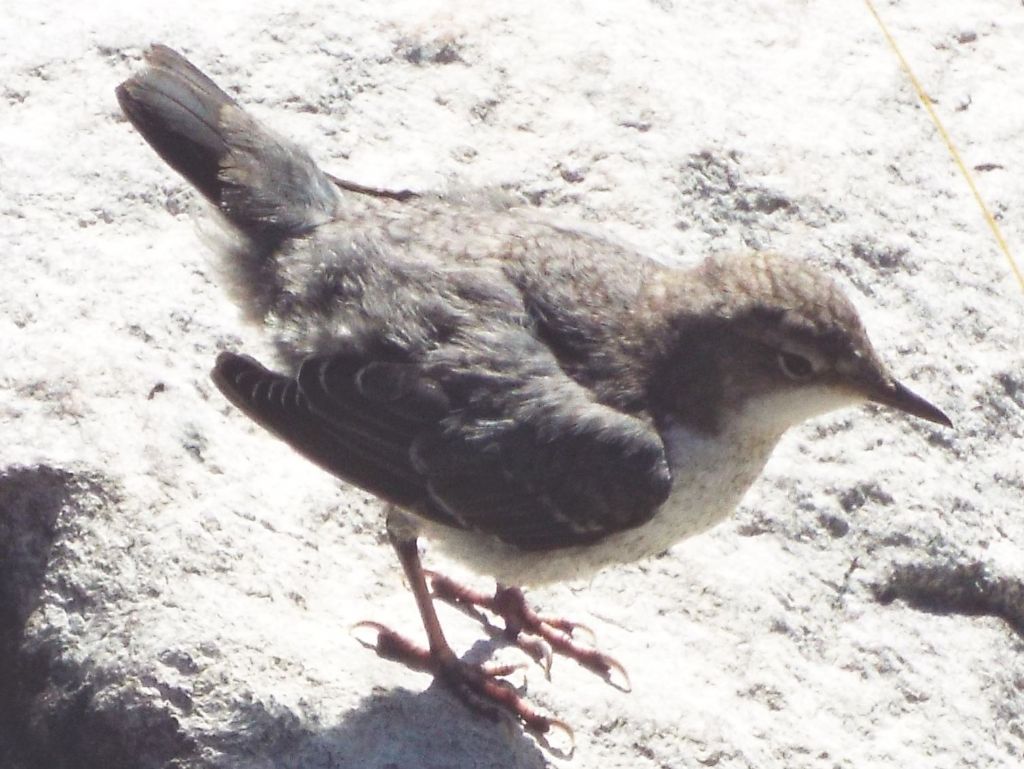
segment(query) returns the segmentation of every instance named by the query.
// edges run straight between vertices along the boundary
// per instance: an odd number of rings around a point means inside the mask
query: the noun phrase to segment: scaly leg
[[[515,665],[493,666],[472,665],[459,659],[448,644],[438,620],[419,555],[416,535],[389,521],[388,533],[415,597],[428,639],[428,648],[424,649],[379,623],[365,622],[358,624],[376,631],[376,642],[369,645],[382,657],[400,662],[412,668],[431,673],[445,681],[467,704],[493,718],[497,718],[499,709],[512,713],[529,729],[542,735],[554,728],[562,730],[572,739],[572,730],[561,721],[542,715],[524,701],[508,683],[498,679],[516,669]]]
[[[505,623],[505,634],[545,667],[547,673],[551,669],[551,651],[576,660],[579,664],[603,677],[606,681],[626,691],[630,689],[628,674],[617,660],[594,649],[579,644],[573,635],[582,628],[592,635],[584,625],[562,618],[541,616],[528,605],[522,591],[516,587],[498,585],[493,596],[466,587],[443,575],[431,572],[430,577],[434,596],[460,608],[470,608],[473,616],[486,624],[487,620],[475,608],[483,608],[501,617]],[[524,632],[541,639],[547,644],[547,648],[530,638],[523,638]]]

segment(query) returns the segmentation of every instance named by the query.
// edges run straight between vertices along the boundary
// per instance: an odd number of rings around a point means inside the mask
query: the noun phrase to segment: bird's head
[[[744,429],[778,434],[807,418],[849,405],[872,401],[948,427],[952,423],[940,410],[899,382],[889,371],[875,351],[852,303],[832,280],[810,265],[776,255],[760,253],[708,259],[695,270],[706,290],[707,303],[696,313],[701,319],[681,342],[705,371],[698,379],[715,383],[698,397],[716,400],[719,419],[743,422]]]

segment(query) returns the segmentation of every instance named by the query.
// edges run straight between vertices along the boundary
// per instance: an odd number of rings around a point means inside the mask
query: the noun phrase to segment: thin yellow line
[[[871,0],[865,0],[866,5],[876,20],[890,46],[898,58],[903,69],[910,80],[918,96],[969,186],[980,209],[1021,288],[1024,292],[1024,275],[1012,255],[1008,245],[995,219],[984,201],[970,172],[935,110],[931,101],[903,55],[895,40],[882,20]]]

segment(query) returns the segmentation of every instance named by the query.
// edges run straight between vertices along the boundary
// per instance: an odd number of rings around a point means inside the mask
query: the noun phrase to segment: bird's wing
[[[308,458],[335,475],[415,513],[447,525],[483,532],[522,549],[543,550],[591,542],[647,522],[668,495],[672,481],[660,435],[646,422],[597,403],[554,365],[526,354],[515,360],[499,355],[502,371],[489,371],[469,360],[441,364],[402,361],[399,356],[353,349],[307,358],[294,378],[269,371],[251,358],[223,352],[212,375],[217,385],[236,406]]]

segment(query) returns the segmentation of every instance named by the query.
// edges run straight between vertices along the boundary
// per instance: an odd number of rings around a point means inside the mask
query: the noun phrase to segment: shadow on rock
[[[76,636],[66,628],[70,616],[88,624],[91,617],[106,610],[105,596],[91,592],[89,583],[75,578],[81,559],[95,557],[84,544],[97,537],[95,522],[127,515],[117,483],[100,475],[39,466],[0,469],[0,766],[4,769],[124,769],[140,767],[260,767],[264,769],[324,769],[331,767],[361,769],[473,769],[480,767],[543,769],[548,757],[511,717],[494,721],[468,708],[444,686],[436,682],[421,692],[374,690],[332,724],[306,710],[243,697],[226,722],[179,718],[181,710],[142,676],[132,683],[138,671],[94,659],[75,648]],[[500,640],[480,641],[466,656],[477,661],[490,658]],[[388,664],[367,651],[367,664]]]
[[[25,763],[29,752],[24,738],[29,699],[45,684],[46,660],[25,658],[21,650],[27,620],[39,603],[51,549],[57,532],[57,520],[74,493],[75,477],[71,473],[45,466],[7,468],[0,473],[0,760],[3,765]]]
[[[467,708],[441,684],[436,682],[420,693],[402,689],[374,691],[335,725],[300,724],[292,711],[274,714],[262,706],[252,713],[239,713],[234,723],[241,728],[230,737],[212,742],[214,747],[224,752],[225,766],[249,766],[254,762],[279,769],[477,769],[481,767],[501,767],[505,769],[544,769],[548,764],[539,746],[510,718],[492,720]],[[261,734],[263,739],[253,739],[254,734]]]
[[[94,698],[105,682],[89,667],[63,660],[68,638],[57,628],[33,625],[33,614],[45,601],[56,601],[61,607],[85,610],[93,600],[63,574],[77,547],[83,520],[103,511],[115,510],[120,503],[115,484],[97,473],[78,473],[46,466],[10,467],[0,471],[0,765],[6,769],[120,768],[151,765],[160,766],[189,747],[174,722],[154,718],[150,708],[110,707]]]
[[[492,719],[468,707],[440,681],[435,681],[422,691],[375,688],[335,724],[322,723],[314,716],[297,714],[293,708],[253,701],[235,713],[231,730],[208,736],[206,742],[223,756],[214,764],[226,767],[257,765],[277,769],[462,769],[499,766],[503,769],[543,769],[548,766],[547,755],[510,715]],[[463,656],[468,662],[490,659],[501,639],[480,640]],[[390,664],[367,652],[367,664]]]
[[[1019,636],[1024,637],[1024,581],[1013,575],[1002,574],[983,562],[973,560],[961,562],[953,558],[933,562],[896,564],[885,583],[874,586],[875,597],[885,606],[900,598],[918,610],[939,614],[958,614],[966,616],[989,616],[1001,619]]]

